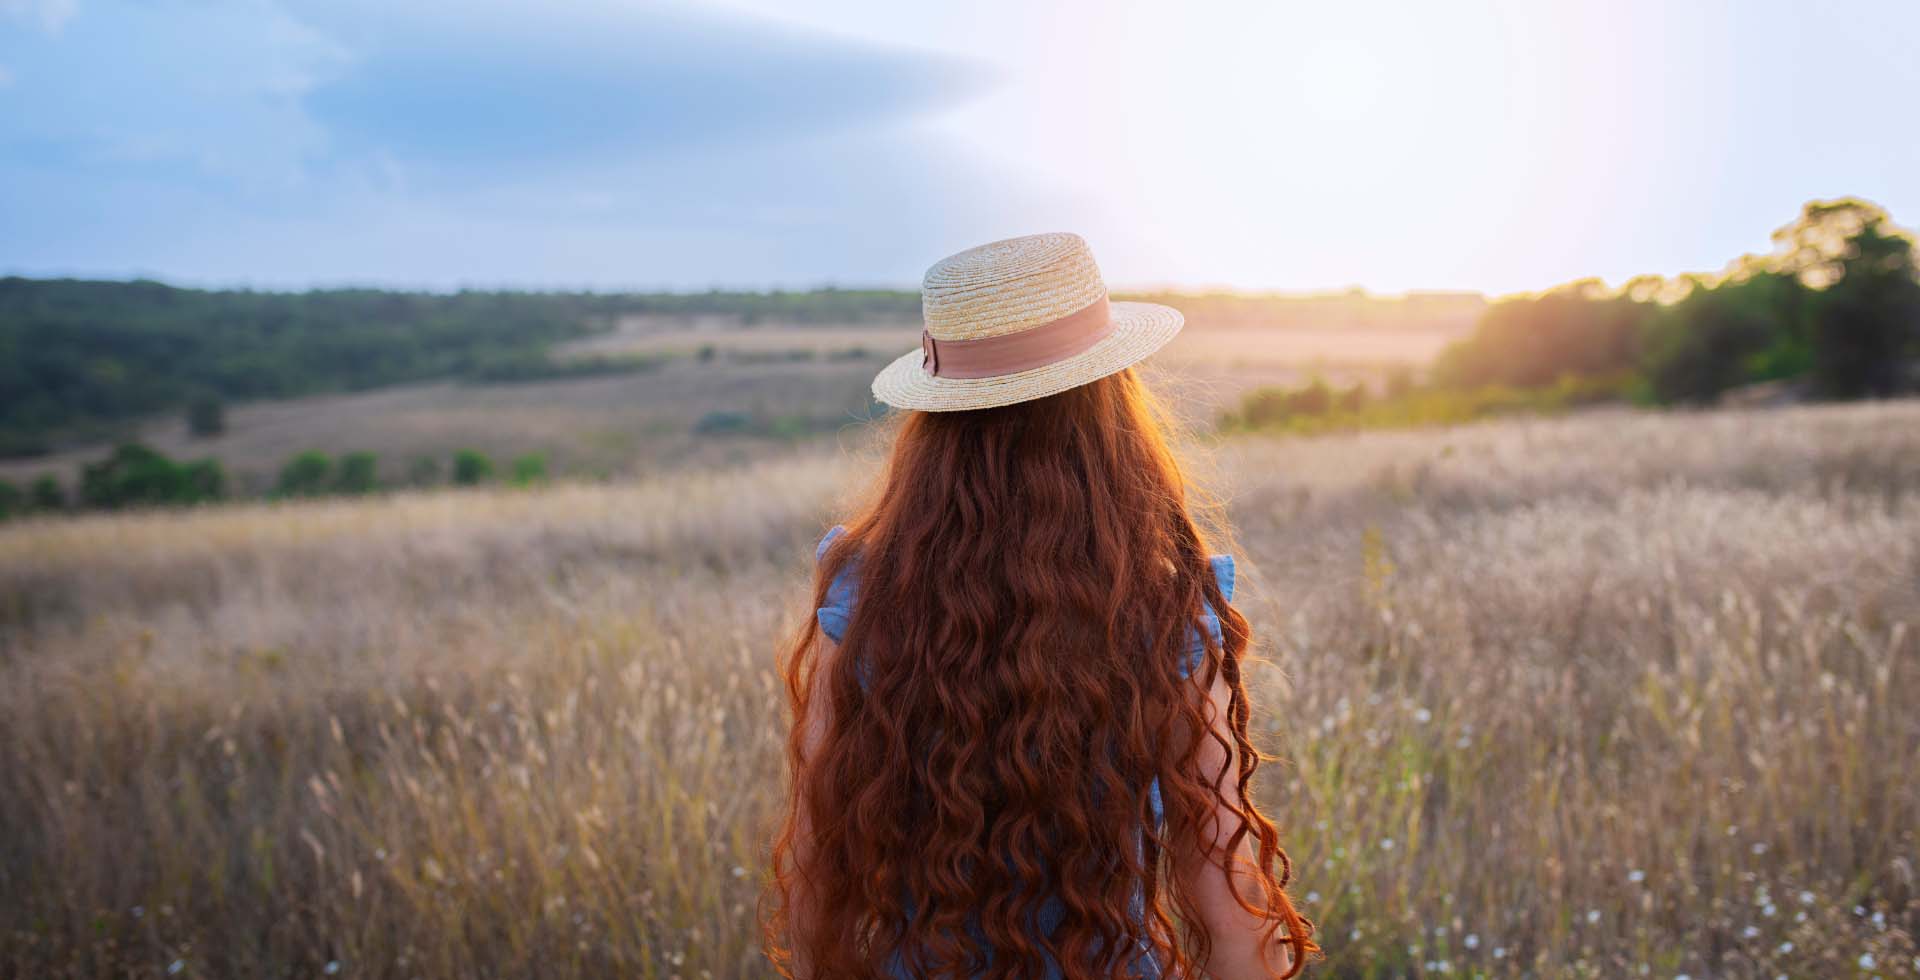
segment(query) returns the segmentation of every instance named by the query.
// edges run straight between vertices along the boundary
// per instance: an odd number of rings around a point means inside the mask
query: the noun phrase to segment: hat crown
[[[927,333],[937,340],[972,340],[1018,333],[1058,320],[1088,307],[1107,295],[1107,288],[1085,240],[1073,233],[1051,233],[1006,239],[971,248],[938,261],[928,271],[922,283],[923,316]]]

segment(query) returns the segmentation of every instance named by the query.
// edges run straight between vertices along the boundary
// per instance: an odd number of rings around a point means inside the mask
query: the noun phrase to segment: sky
[[[1863,195],[1910,227],[1920,221],[1920,11],[1914,0],[1567,0],[1240,0],[972,0],[966,3],[734,0],[702,4],[599,0],[0,0],[0,273],[150,278],[195,285],[702,289],[706,287],[912,286],[938,257],[999,237],[1068,229],[1087,236],[1110,283],[1122,287],[1530,291],[1578,278],[1716,270],[1741,253],[1761,251],[1807,199]]]

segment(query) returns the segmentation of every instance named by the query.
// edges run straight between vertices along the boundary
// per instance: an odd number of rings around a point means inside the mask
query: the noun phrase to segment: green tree
[[[1692,290],[1685,298],[1658,311],[1647,325],[1641,374],[1652,399],[1663,404],[1711,402],[1728,389],[1749,382],[1797,376],[1807,370],[1809,353],[1804,311],[1808,291],[1795,276],[1774,272],[1761,272],[1744,279]]]
[[[540,453],[521,455],[511,462],[511,482],[517,486],[527,486],[546,482],[548,478],[548,469],[545,455]]]
[[[224,402],[216,395],[203,393],[194,398],[189,405],[187,417],[190,434],[196,438],[207,438],[221,435],[226,431],[225,408]]]
[[[358,495],[371,493],[377,489],[377,456],[370,452],[350,452],[340,458],[333,482],[334,491],[341,494]]]
[[[287,497],[317,496],[328,491],[332,462],[326,453],[316,450],[308,450],[295,455],[281,469],[275,491],[277,495]]]
[[[1911,234],[1895,226],[1882,208],[1861,199],[1808,202],[1797,221],[1776,231],[1777,267],[1819,290],[1812,301],[1810,378],[1817,394],[1830,398],[1887,397],[1912,386],[1912,361],[1920,355],[1920,271]]]
[[[1503,300],[1488,309],[1470,336],[1446,349],[1435,364],[1434,379],[1442,387],[1469,388],[1497,385],[1527,388],[1547,387],[1565,377],[1590,378],[1624,375],[1637,368],[1641,335],[1655,305],[1609,292],[1598,280],[1583,280],[1534,296]]]
[[[463,449],[456,452],[453,465],[453,483],[462,486],[473,486],[486,482],[492,478],[494,470],[493,462],[484,454],[476,450]]]

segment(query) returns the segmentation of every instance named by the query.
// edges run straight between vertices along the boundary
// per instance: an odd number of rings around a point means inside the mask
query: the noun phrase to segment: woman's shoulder
[[[835,642],[840,642],[851,619],[853,604],[857,596],[857,573],[854,561],[850,559],[841,565],[828,587],[825,604],[816,609],[816,618],[821,630]],[[829,529],[816,546],[815,563],[823,561],[834,542],[846,534],[846,527],[836,524]]]
[[[1229,602],[1233,601],[1236,573],[1236,564],[1231,554],[1218,554],[1210,557],[1209,565],[1219,587],[1223,600]],[[1224,647],[1224,631],[1218,612],[1211,603],[1202,599],[1201,625],[1217,647]],[[1182,676],[1188,676],[1198,669],[1205,657],[1205,642],[1199,631],[1195,631],[1190,635],[1187,661],[1182,666]]]

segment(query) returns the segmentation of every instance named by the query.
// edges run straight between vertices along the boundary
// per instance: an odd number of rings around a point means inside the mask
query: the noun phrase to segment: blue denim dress
[[[816,609],[816,619],[822,632],[837,643],[841,641],[850,622],[858,591],[858,556],[844,565],[829,586],[825,605]],[[1229,554],[1210,557],[1209,563],[1224,598],[1231,601],[1234,592],[1235,572],[1234,560]],[[1064,911],[1057,898],[1050,898],[1042,903],[1035,926],[1042,935],[1051,934],[1063,917]],[[1188,656],[1179,668],[1181,678],[1189,677],[1204,659],[1205,647],[1200,635],[1196,630],[1190,637]],[[1223,631],[1217,614],[1210,604],[1203,603],[1201,622],[1217,646],[1223,644]],[[1142,949],[1134,975],[1143,980],[1162,977],[1162,971],[1149,950]],[[1157,776],[1149,786],[1149,802],[1156,826],[1164,822],[1164,805]],[[829,546],[846,531],[837,524],[827,532],[816,548],[816,562],[823,558]],[[917,976],[897,953],[889,971],[896,980],[914,980]],[[1059,980],[1064,975],[1056,963],[1048,962],[1045,980]],[[1144,916],[1143,898],[1136,896],[1135,917]],[[991,962],[993,952],[990,948],[985,951],[987,960]]]

